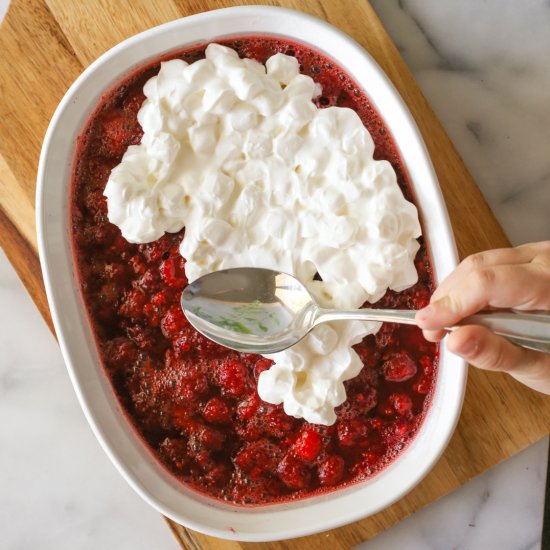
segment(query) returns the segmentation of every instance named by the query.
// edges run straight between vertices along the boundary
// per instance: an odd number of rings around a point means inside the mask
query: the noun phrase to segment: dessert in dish
[[[159,61],[136,71],[103,97],[80,139],[75,164],[72,222],[76,262],[81,278],[83,293],[108,375],[129,418],[155,454],[181,481],[212,496],[242,504],[260,504],[298,498],[368,477],[388,464],[410,441],[423,418],[435,374],[437,351],[414,327],[384,326],[374,335],[378,327],[349,322],[312,336],[315,355],[321,362],[320,373],[342,365],[348,399],[344,404],[341,390],[324,408],[315,403],[304,403],[286,391],[269,394],[305,353],[294,349],[292,358],[264,358],[231,352],[204,339],[189,326],[179,308],[179,294],[188,279],[210,270],[242,264],[247,252],[249,264],[295,271],[325,305],[352,307],[381,298],[377,306],[420,307],[428,301],[433,282],[424,246],[415,258],[420,280],[405,292],[385,291],[388,286],[400,291],[417,279],[411,263],[417,248],[414,207],[391,191],[389,204],[403,215],[389,209],[361,210],[354,221],[361,222],[367,217],[373,231],[393,231],[402,249],[390,251],[377,269],[358,269],[353,261],[339,255],[337,264],[322,256],[323,247],[309,246],[310,257],[304,257],[287,234],[289,197],[331,212],[334,224],[350,222],[342,212],[366,204],[352,195],[354,188],[333,180],[345,170],[373,170],[395,179],[388,162],[373,162],[372,157],[392,163],[404,195],[412,199],[394,143],[367,98],[333,62],[306,47],[276,38],[243,38],[225,43],[245,58],[265,63],[282,93],[312,105],[287,114],[285,129],[307,111],[309,117],[287,142],[265,139],[265,130],[247,140],[244,160],[242,143],[235,150],[238,157],[215,164],[220,155],[212,136],[232,111],[231,130],[256,128],[261,109],[273,109],[276,101],[258,100],[251,115],[237,94],[249,92],[253,85],[244,78],[233,87],[237,100],[225,89],[209,96],[189,93],[186,111],[194,116],[192,131],[184,126],[158,132],[159,125],[176,119],[155,116],[160,110],[176,108],[179,91],[170,78],[189,69],[202,77],[193,62],[204,57],[204,46],[180,53],[159,70]],[[200,164],[188,182],[178,186],[166,174],[178,159],[177,137],[187,132],[197,152],[208,157],[207,168],[221,168],[212,178]],[[270,160],[269,146],[277,143],[283,177],[289,169],[298,183],[276,199],[274,185],[262,195],[260,172]],[[354,232],[347,227],[325,229],[313,221],[300,227],[312,230],[311,240],[338,251],[346,247],[344,237]],[[132,204],[128,183],[143,175],[143,166],[156,179]],[[238,180],[240,171],[243,183],[260,182],[233,204],[227,181]],[[220,66],[245,63],[219,46],[210,46],[211,64],[224,59]],[[326,146],[333,144],[351,157],[359,150],[363,166],[343,166],[342,159]],[[258,377],[264,399],[285,402],[286,411],[329,426],[314,425],[285,414],[282,406],[263,402],[255,391]],[[253,236],[231,231],[227,225],[243,230],[256,212],[274,212],[278,215],[255,219]],[[347,106],[359,116],[351,117],[322,115],[324,106]],[[316,154],[330,161],[319,170],[308,161]],[[296,137],[311,144],[301,160]],[[186,218],[202,193],[194,224]],[[121,226],[125,238],[108,219],[104,191],[109,199],[109,218]],[[205,101],[213,115],[201,128]],[[260,239],[284,236],[269,249]],[[125,206],[134,204],[140,216],[126,216]],[[340,355],[326,346],[344,341]],[[150,186],[160,193],[146,203]],[[211,215],[216,208],[225,211],[226,219]],[[151,214],[152,205],[161,206],[162,216]],[[400,270],[392,266],[393,255],[402,261]],[[159,97],[159,82],[165,85],[166,97]],[[372,273],[380,274],[381,284],[372,283]],[[360,120],[375,138],[369,142]],[[299,131],[308,124],[319,133]],[[253,202],[264,198],[269,210]],[[257,63],[246,62],[261,77]],[[276,258],[260,256],[266,250],[276,254]],[[309,180],[310,188],[303,195],[303,182]],[[153,242],[132,245],[128,240]],[[298,94],[292,96],[294,78]],[[384,221],[376,216],[390,212]],[[348,125],[338,134],[339,123]],[[167,186],[158,185],[158,175]],[[337,404],[335,418],[329,415]]]

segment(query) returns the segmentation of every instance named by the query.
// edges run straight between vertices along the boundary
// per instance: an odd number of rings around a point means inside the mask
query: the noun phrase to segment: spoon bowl
[[[303,338],[311,329],[319,308],[305,287],[295,278],[285,273],[259,268],[236,268],[211,273],[201,277],[186,287],[181,298],[181,305],[190,323],[205,336],[222,345],[242,352],[269,354],[288,348]]]

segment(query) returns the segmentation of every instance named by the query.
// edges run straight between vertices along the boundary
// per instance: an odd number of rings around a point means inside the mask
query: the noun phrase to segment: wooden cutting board
[[[131,0],[126,1],[94,0],[71,2],[64,0],[13,0],[0,31],[0,242],[46,321],[52,329],[37,256],[34,216],[35,178],[41,144],[48,122],[64,92],[81,71],[107,49],[129,36],[153,26],[197,12],[244,3],[219,0]],[[185,548],[210,550],[265,549],[347,549],[373,536],[547,434],[550,427],[550,399],[524,388],[507,376],[471,369],[463,412],[456,432],[445,454],[425,480],[404,498],[389,508],[360,522],[321,534],[285,542],[260,544],[228,542],[199,534],[167,521],[177,540]],[[253,4],[264,3],[295,8],[327,20],[353,37],[371,53],[394,83],[412,112],[428,146],[448,206],[461,258],[479,250],[509,245],[507,239],[371,6],[364,0],[277,0],[262,2],[255,0]]]

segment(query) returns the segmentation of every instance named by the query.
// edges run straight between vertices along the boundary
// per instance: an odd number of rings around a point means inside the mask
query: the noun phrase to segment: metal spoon
[[[415,325],[415,310],[393,310],[365,309],[346,311],[320,308],[304,286],[294,277],[288,274],[261,268],[237,268],[210,273],[198,279],[184,289],[181,298],[181,306],[191,324],[205,336],[222,345],[242,352],[268,354],[281,351],[297,343],[318,324],[338,320],[357,320],[401,323]],[[550,314],[536,313],[518,313],[500,310],[480,313],[464,319],[460,325],[475,324],[485,326],[519,346],[550,353]],[[451,331],[457,327],[447,327]]]

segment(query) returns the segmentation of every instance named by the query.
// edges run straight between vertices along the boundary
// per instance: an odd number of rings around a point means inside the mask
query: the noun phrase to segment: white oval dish
[[[423,141],[413,119],[396,90],[369,54],[345,34],[323,21],[296,11],[270,7],[250,6],[217,10],[177,20],[146,31],[115,46],[86,69],[65,94],[52,119],[44,139],[38,173],[36,208],[39,251],[48,299],[61,349],[74,387],[87,419],[103,448],[128,483],[148,502],[160,512],[179,523],[212,536],[245,541],[269,541],[302,536],[337,527],[376,513],[402,497],[424,477],[442,454],[453,432],[460,413],[466,381],[466,365],[461,359],[442,350],[436,388],[430,409],[417,436],[401,456],[371,480],[327,494],[289,503],[246,508],[221,503],[186,488],[161,467],[133,430],[123,414],[101,364],[79,289],[73,261],[68,225],[71,175],[76,139],[104,91],[133,69],[168,52],[230,36],[259,35],[276,35],[307,44],[336,61],[366,92],[392,133],[411,180],[423,221],[424,233],[431,252],[436,280],[440,280],[456,266],[457,256],[449,221],[437,180]]]

